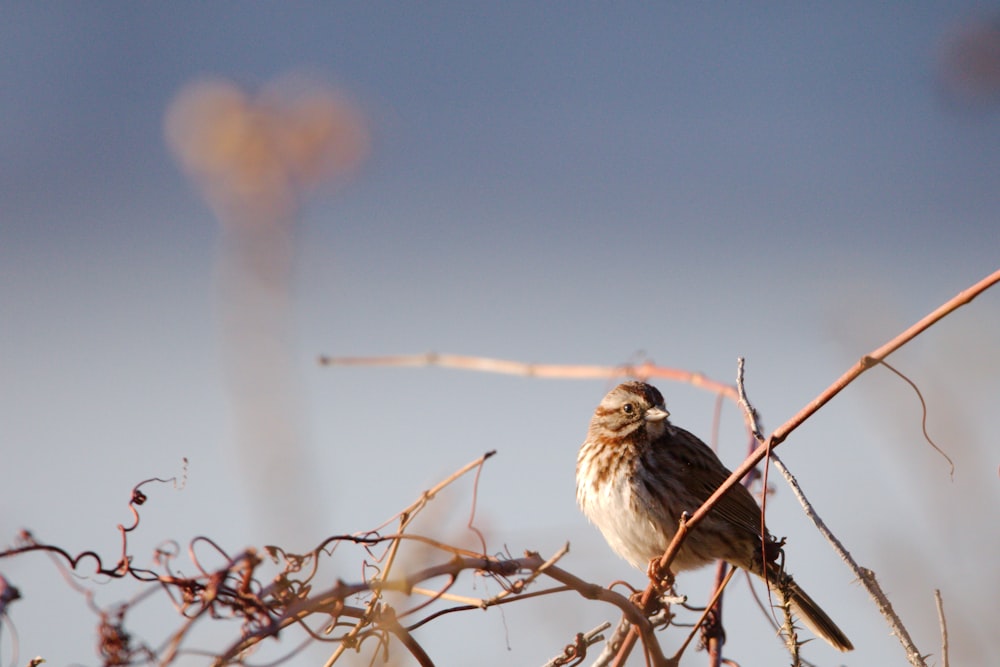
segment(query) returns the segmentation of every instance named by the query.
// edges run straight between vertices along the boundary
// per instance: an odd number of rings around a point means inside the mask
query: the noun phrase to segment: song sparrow
[[[662,395],[655,387],[641,382],[627,382],[610,391],[595,410],[586,440],[579,451],[577,465],[577,499],[585,515],[599,528],[612,549],[632,565],[644,569],[663,553],[675,534],[682,512],[692,513],[731,475],[713,451],[696,436],[669,423]],[[719,558],[764,578],[776,592],[788,591],[791,608],[807,627],[841,651],[853,650],[851,642],[828,616],[773,560],[779,546],[768,532],[766,546],[770,547],[766,565],[762,551],[760,507],[747,489],[740,484],[731,488],[686,538],[671,565],[674,572],[696,568]]]

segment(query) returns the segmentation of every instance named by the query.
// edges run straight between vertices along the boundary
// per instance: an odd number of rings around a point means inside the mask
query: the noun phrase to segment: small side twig
[[[764,443],[764,438],[760,421],[759,414],[749,401],[745,389],[744,377],[745,375],[745,358],[741,356],[737,360],[737,382],[738,404],[743,411],[752,436],[759,443]]]
[[[949,646],[947,624],[943,604],[943,600],[940,589],[935,589],[935,598],[941,631],[942,659],[942,667],[949,667]]]
[[[591,667],[606,667],[611,664],[619,652],[623,644],[630,635],[632,629],[632,625],[625,616],[622,616],[614,630],[609,638],[606,642],[602,651],[591,665]]]

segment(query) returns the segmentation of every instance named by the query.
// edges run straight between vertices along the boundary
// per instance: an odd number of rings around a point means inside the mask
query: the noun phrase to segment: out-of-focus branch
[[[734,386],[713,380],[699,373],[655,365],[648,361],[638,364],[615,366],[539,364],[482,357],[432,353],[411,355],[394,355],[370,357],[342,357],[320,356],[318,362],[325,366],[352,367],[361,366],[416,367],[432,366],[471,371],[494,373],[549,379],[575,379],[656,378],[685,383],[715,393],[724,395],[735,400],[736,395]]]

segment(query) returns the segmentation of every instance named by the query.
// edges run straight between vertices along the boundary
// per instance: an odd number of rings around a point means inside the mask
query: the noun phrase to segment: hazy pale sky
[[[114,561],[131,486],[146,477],[179,475],[188,457],[186,488],[152,487],[133,553],[145,559],[161,541],[209,534],[231,552],[284,539],[304,551],[331,534],[367,530],[403,507],[441,477],[489,449],[499,450],[484,470],[477,508],[491,551],[550,553],[569,541],[564,567],[593,581],[644,580],[616,558],[574,507],[575,454],[608,382],[514,378],[435,369],[330,369],[317,366],[316,356],[446,352],[552,363],[617,365],[643,358],[733,382],[738,355],[746,357],[749,394],[772,429],[798,410],[858,358],[1000,264],[1000,110],[995,96],[968,100],[949,87],[944,54],[969,25],[997,19],[982,2],[633,6],[563,3],[445,3],[401,8],[391,3],[16,3],[6,4],[0,36],[0,541],[11,543],[21,527],[71,550],[96,549]],[[885,371],[866,376],[783,445],[786,461],[832,527],[862,563],[876,571],[924,653],[939,652],[933,588],[955,614],[952,659],[974,665],[994,643],[996,568],[998,509],[996,396],[1000,395],[1000,293],[988,293],[892,358],[926,392],[929,430],[957,462],[956,480],[921,437],[919,404],[909,388]],[[243,448],[238,390],[227,370],[226,296],[227,246],[211,210],[177,165],[162,136],[166,108],[184,86],[206,76],[226,79],[254,91],[293,71],[342,90],[363,113],[371,138],[370,156],[352,176],[305,198],[298,219],[281,333],[297,474],[267,481],[267,459]],[[542,664],[574,636],[615,615],[597,604],[565,596],[431,623],[416,636],[444,664]],[[781,481],[774,481],[771,530],[788,538],[788,568],[849,634],[859,650],[845,659],[812,642],[805,655],[819,664],[905,664],[902,652],[852,576],[814,533]],[[40,654],[52,664],[98,664],[91,641],[97,620],[44,557],[0,561],[0,571],[26,598],[12,606],[23,662]],[[726,654],[744,665],[783,660],[782,650],[740,583],[729,597]],[[715,398],[690,386],[660,383],[675,422],[709,438]],[[727,406],[722,425],[721,458],[735,466],[745,448],[738,415]],[[164,605],[151,604],[132,630],[155,644],[163,640]],[[436,521],[464,526],[468,488]],[[701,602],[710,572],[682,576],[683,590]],[[111,605],[128,593],[98,585],[98,604]],[[346,557],[335,577],[357,579],[360,566]],[[11,634],[0,630],[0,662],[11,660]],[[293,664],[316,664],[323,651],[296,658]]]

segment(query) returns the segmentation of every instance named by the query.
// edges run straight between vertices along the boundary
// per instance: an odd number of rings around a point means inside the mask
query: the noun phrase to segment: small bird
[[[731,474],[711,449],[696,436],[670,423],[661,392],[644,382],[626,382],[608,393],[594,412],[587,437],[578,454],[576,475],[578,503],[586,517],[598,527],[613,550],[634,566],[643,569],[663,554],[676,532],[682,512],[693,513]],[[719,559],[765,579],[780,596],[782,588],[787,591],[791,608],[807,627],[840,651],[853,650],[853,644],[821,608],[769,556],[766,564],[761,548],[767,546],[769,554],[776,554],[780,546],[765,528],[768,544],[761,545],[761,509],[747,488],[736,484],[723,495],[715,506],[687,536],[670,567],[676,572],[697,568]]]

